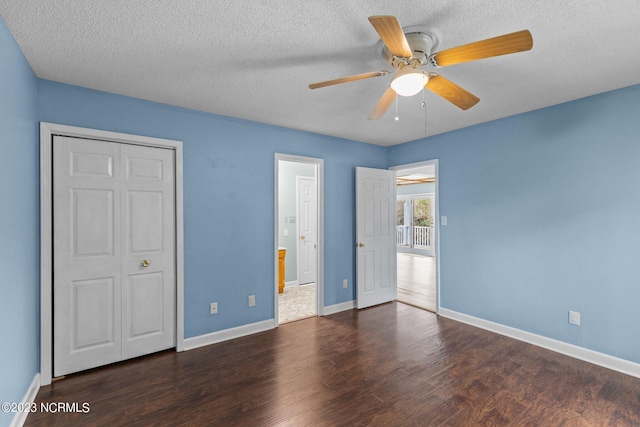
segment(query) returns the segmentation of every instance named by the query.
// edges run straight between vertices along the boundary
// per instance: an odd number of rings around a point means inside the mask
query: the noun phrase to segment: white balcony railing
[[[433,227],[400,225],[396,227],[396,246],[411,247],[418,249],[432,250],[432,245]],[[413,230],[413,233],[410,231]]]
[[[409,231],[410,226],[404,226],[400,225],[396,227],[396,245],[399,246],[410,246]]]
[[[431,250],[432,242],[432,227],[414,226],[413,229],[414,230],[413,237],[413,247],[421,249]]]

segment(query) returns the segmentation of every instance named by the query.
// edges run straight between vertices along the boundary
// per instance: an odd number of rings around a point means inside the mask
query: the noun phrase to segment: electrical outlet
[[[250,295],[248,298],[248,303],[249,307],[252,307],[256,305],[255,296],[256,295]]]
[[[569,311],[569,323],[573,325],[580,326],[580,312],[573,311]]]
[[[212,302],[210,305],[210,314],[217,314],[218,312],[218,303],[216,302]]]
[[[344,289],[348,288],[348,279],[343,279],[343,288],[346,288]]]

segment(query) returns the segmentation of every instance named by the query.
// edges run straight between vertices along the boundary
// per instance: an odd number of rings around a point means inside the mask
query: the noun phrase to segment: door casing
[[[127,143],[175,150],[175,197],[176,283],[176,351],[183,351],[184,347],[184,246],[183,223],[183,162],[182,141],[164,139],[84,128],[51,123],[41,122],[40,127],[40,345],[41,350],[40,365],[40,386],[49,385],[52,379],[52,346],[53,342],[52,323],[52,285],[53,264],[52,217],[53,210],[52,189],[52,171],[53,167],[52,142],[54,135],[103,140],[118,143]]]

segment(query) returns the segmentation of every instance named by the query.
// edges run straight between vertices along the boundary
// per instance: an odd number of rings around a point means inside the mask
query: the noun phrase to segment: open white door
[[[357,246],[356,250],[357,264],[356,287],[356,305],[359,309],[395,300],[396,296],[396,253],[395,230],[395,171],[356,167],[356,232]]]

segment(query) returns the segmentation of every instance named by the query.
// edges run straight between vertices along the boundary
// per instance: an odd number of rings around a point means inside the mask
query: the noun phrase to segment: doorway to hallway
[[[322,251],[323,234],[322,205],[323,159],[281,154],[276,154],[275,170],[276,174],[275,187],[275,239],[277,256],[274,317],[276,325],[317,315],[322,315],[323,290],[322,271],[323,260]]]

